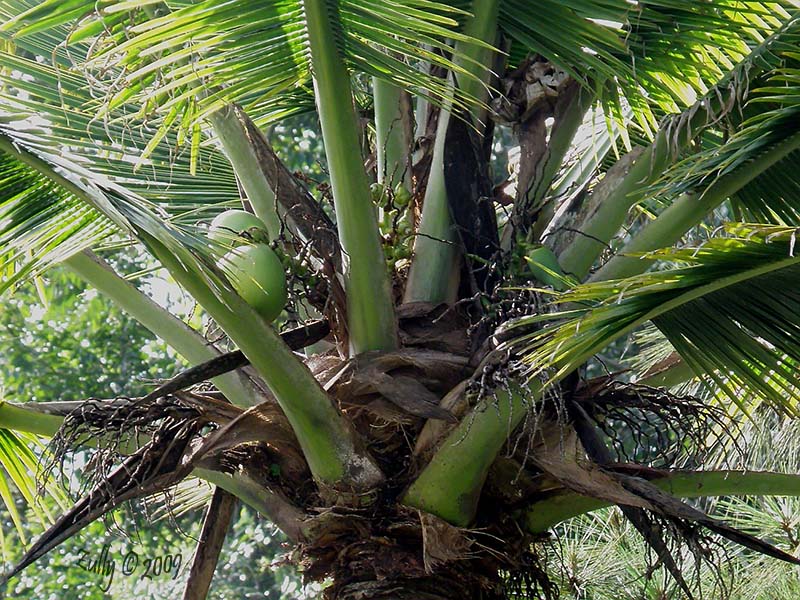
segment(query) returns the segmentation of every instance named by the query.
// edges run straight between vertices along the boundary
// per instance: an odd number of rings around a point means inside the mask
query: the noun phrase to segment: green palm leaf
[[[0,290],[4,290],[40,273],[50,266],[87,247],[93,246],[117,230],[111,222],[75,196],[66,192],[30,168],[4,153],[0,159],[0,246],[4,251],[2,262],[5,275],[0,282]]]
[[[800,172],[800,153],[794,152],[787,157],[763,173],[731,197],[731,204],[739,218],[746,221],[792,225],[800,224],[800,182],[793,175]]]
[[[769,72],[768,84],[752,89],[745,109],[755,114],[743,122],[731,136],[720,145],[712,145],[702,152],[689,157],[670,170],[659,184],[654,187],[654,193],[671,196],[692,191],[701,191],[709,187],[720,178],[747,167],[747,163],[766,151],[785,142],[800,132],[798,116],[800,112],[800,70],[792,67],[783,67]],[[752,210],[758,210],[758,204],[748,206]]]
[[[37,189],[51,191],[44,181],[56,188],[56,201],[60,209],[78,207],[91,217],[88,222],[102,222],[106,227],[105,236],[113,229],[144,242],[152,252],[155,248],[172,253],[172,259],[181,261],[183,271],[190,272],[196,277],[219,289],[221,281],[218,271],[214,265],[214,250],[196,226],[186,226],[173,221],[170,214],[157,204],[117,183],[112,178],[83,167],[80,158],[56,143],[46,134],[40,135],[11,126],[0,124],[0,151],[31,177],[44,183]],[[54,201],[51,196],[39,194],[26,196],[23,201],[11,205],[17,209],[17,220],[11,223],[14,227],[6,236],[7,248],[19,254],[20,239],[11,235],[14,231],[38,233],[37,225],[46,231],[56,231],[63,216],[51,208]],[[73,232],[47,247],[45,258],[62,259],[95,241],[97,237],[76,238],[84,244],[74,244],[75,236]],[[26,271],[34,269],[34,262],[25,266]],[[43,267],[39,259],[38,270]]]
[[[797,9],[792,3],[738,2],[730,0],[716,0],[709,2],[675,2],[670,0],[635,3],[618,0],[603,1],[585,0],[538,2],[535,7],[523,0],[507,0],[501,4],[500,26],[513,40],[510,61],[513,67],[529,53],[538,53],[557,64],[582,81],[593,81],[603,102],[614,106],[614,112],[620,114],[619,89],[646,132],[655,126],[654,112],[676,112],[680,105],[687,106],[720,79],[726,71],[746,56],[754,46],[783,24],[789,12]]]
[[[198,146],[192,156],[188,149],[181,150],[175,133],[153,137],[154,128],[145,123],[102,122],[87,106],[86,79],[33,59],[0,50],[0,100],[5,108],[2,128],[7,134],[4,143],[23,147],[57,165],[75,181],[100,179],[100,186],[120,185],[159,213],[159,218],[191,226],[218,213],[221,207],[239,203],[239,191],[229,163],[213,146]],[[49,266],[120,231],[108,216],[7,154],[0,159],[0,249],[4,250],[0,268],[5,274],[0,290],[41,272]],[[46,50],[48,39],[36,35],[39,50]],[[149,157],[141,158],[147,148]]]
[[[0,99],[6,110],[13,109],[13,118],[23,124],[28,120],[36,124],[35,138],[48,147],[62,145],[69,148],[75,160],[94,171],[112,178],[146,198],[159,203],[177,217],[184,213],[192,213],[194,220],[213,216],[219,209],[213,205],[218,202],[233,202],[239,199],[235,178],[226,159],[212,147],[199,147],[193,160],[185,149],[181,151],[179,142],[174,135],[159,136],[153,144],[157,123],[131,121],[124,123],[99,121],[96,111],[89,105],[85,78],[65,70],[7,52],[0,52],[0,84]],[[119,117],[130,108],[122,107],[120,112],[109,116]],[[197,165],[192,174],[192,159]],[[145,148],[148,156],[143,158]]]
[[[68,505],[66,493],[51,477],[45,476],[37,483],[37,477],[41,456],[47,454],[47,450],[37,436],[27,433],[0,429],[0,497],[23,544],[27,544],[27,536],[25,524],[25,517],[21,512],[16,501],[17,496],[21,496],[35,521],[45,527],[53,523],[55,519],[51,508],[55,502],[55,507],[63,509]]]
[[[740,152],[738,158],[748,164],[743,168],[726,173],[724,181],[714,169],[722,166],[717,152],[732,133],[744,139],[760,133],[757,128],[745,133],[742,121],[763,112],[764,105],[750,101],[755,87],[763,87],[769,78],[790,67],[791,53],[800,41],[800,19],[796,16],[789,19],[761,42],[741,61],[687,110],[664,118],[653,142],[638,156],[632,152],[624,160],[635,160],[632,169],[621,161],[614,179],[604,184],[606,197],[592,213],[591,198],[584,215],[573,225],[586,235],[572,238],[560,249],[559,258],[566,270],[584,277],[606,243],[614,239],[629,218],[629,208],[651,197],[646,209],[659,212],[658,201],[672,200],[680,221],[673,215],[658,220],[635,235],[630,252],[644,252],[672,245],[711,210],[741,189],[793,149],[779,145],[788,135],[775,123],[773,144],[762,144],[760,151]],[[631,266],[631,261],[616,256],[592,278],[621,278]],[[701,183],[705,184],[684,201],[674,200],[674,196]],[[690,171],[697,178],[691,183],[685,179]],[[715,182],[720,184],[710,194],[707,189]],[[696,152],[696,140],[702,141],[701,152]],[[686,161],[673,166],[682,156]],[[797,128],[791,123],[789,132]]]
[[[264,115],[285,116],[292,108],[285,98],[298,93],[310,97],[311,76],[303,8],[300,0],[173,3],[168,11],[163,3],[138,0],[127,2],[102,2],[46,0],[8,21],[3,29],[16,32],[18,43],[53,28],[72,24],[71,42],[77,44],[100,35],[84,67],[101,68],[109,76],[95,79],[112,107],[138,98],[144,112],[157,106],[166,114],[189,114],[178,122],[188,123],[232,102],[241,103],[259,124],[266,124]],[[793,5],[788,2],[736,2],[729,0],[687,4],[664,0],[633,5],[625,0],[554,2],[541,2],[534,7],[521,0],[504,0],[500,6],[500,29],[514,41],[508,64],[514,68],[525,55],[538,53],[560,65],[584,83],[598,86],[602,102],[615,106],[613,113],[620,115],[619,87],[647,132],[656,124],[651,105],[659,112],[689,104],[784,21]],[[429,77],[419,62],[463,73],[457,64],[464,56],[453,57],[453,41],[477,43],[458,32],[470,5],[466,2],[441,2],[430,0],[384,0],[368,3],[350,1],[330,2],[329,11],[337,25],[337,47],[354,71],[372,75],[437,100],[448,95],[447,81]],[[456,103],[474,102],[461,94]],[[108,71],[109,61],[123,69]]]
[[[796,366],[800,358],[800,298],[793,283],[800,272],[800,259],[794,252],[795,228],[752,226],[731,226],[732,237],[715,237],[699,248],[661,251],[648,256],[684,265],[624,279],[583,285],[561,295],[557,301],[571,307],[558,313],[520,319],[519,325],[533,325],[559,318],[564,320],[525,335],[517,343],[523,346],[530,364],[531,375],[545,373],[554,365],[556,379],[575,369],[614,340],[652,320],[696,373],[703,375],[725,391],[734,402],[741,403],[739,389],[745,389],[776,406],[794,412],[796,400],[800,399],[800,378]]]
[[[72,23],[79,17],[85,17],[71,34],[73,43],[101,34],[102,41],[86,63],[86,68],[108,67],[109,60],[124,70],[112,72],[102,91],[110,97],[109,108],[137,99],[145,111],[157,104],[166,113],[177,107],[178,113],[202,117],[227,104],[240,103],[257,118],[268,112],[284,113],[275,109],[275,104],[286,106],[286,96],[311,87],[310,57],[303,4],[297,0],[220,2],[216,0],[174,6],[170,12],[159,3],[138,1],[117,3],[69,2],[47,0],[5,24],[5,30],[15,29],[20,40],[51,27]],[[450,89],[448,81],[432,78],[415,66],[420,60],[463,74],[467,73],[448,58],[453,52],[452,41],[474,42],[458,32],[458,19],[464,12],[432,0],[383,0],[367,3],[354,1],[329,2],[328,10],[337,26],[337,46],[351,69],[389,81],[435,99],[445,97]],[[457,91],[457,103],[475,102]]]

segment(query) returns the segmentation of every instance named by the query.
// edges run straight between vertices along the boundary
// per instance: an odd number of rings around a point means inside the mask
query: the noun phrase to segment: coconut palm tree
[[[694,594],[680,557],[703,557],[711,534],[778,560],[800,562],[795,556],[680,499],[737,494],[797,495],[800,479],[792,473],[718,467],[706,460],[711,450],[741,451],[749,439],[731,425],[730,415],[795,414],[798,395],[797,190],[800,13],[795,2],[577,0],[566,2],[403,0],[235,0],[171,1],[3,0],[0,107],[2,289],[62,262],[197,365],[144,397],[0,406],[0,426],[53,438],[54,462],[79,445],[96,448],[85,492],[31,548],[9,577],[122,502],[169,489],[191,475],[216,485],[184,597],[205,597],[236,498],[264,514],[294,542],[307,579],[327,581],[330,599],[493,598],[555,594],[546,570],[547,531],[565,519],[617,504],[682,595]],[[139,244],[199,304],[208,329],[201,334],[136,290],[100,257],[121,244]],[[325,182],[289,171],[270,142],[269,127],[310,111],[318,115],[324,147]],[[499,176],[509,131],[519,147],[510,177]],[[676,393],[676,386],[700,381],[693,393]]]

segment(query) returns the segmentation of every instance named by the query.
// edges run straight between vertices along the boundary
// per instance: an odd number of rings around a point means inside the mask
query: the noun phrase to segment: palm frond
[[[658,327],[692,369],[724,390],[735,403],[742,403],[738,389],[746,389],[774,406],[794,412],[800,395],[800,377],[796,367],[800,358],[800,297],[792,283],[800,271],[800,259],[794,252],[795,229],[786,227],[748,226],[739,225],[730,227],[731,236],[717,236],[698,248],[658,251],[647,256],[684,265],[625,279],[587,284],[562,294],[558,301],[569,308],[558,313],[522,318],[519,325],[533,325],[559,318],[565,319],[523,336],[518,341],[526,353],[532,375],[545,373],[554,365],[554,377],[559,378],[579,367],[584,361],[616,339],[651,321]]]
[[[5,24],[5,30],[15,30],[20,40],[51,27],[73,24],[71,43],[94,39],[93,49],[83,66],[99,75],[95,80],[106,97],[109,110],[136,99],[145,113],[157,106],[167,114],[190,115],[178,122],[193,122],[228,104],[239,103],[262,124],[266,112],[286,117],[287,97],[311,88],[310,56],[303,5],[298,0],[221,2],[214,0],[177,6],[171,12],[154,2],[64,2],[49,0],[35,6]],[[436,0],[383,0],[367,3],[350,0],[329,3],[328,11],[336,27],[338,48],[352,70],[380,78],[438,101],[448,95],[448,81],[432,78],[416,65],[421,61],[467,75],[452,58],[454,41],[481,44],[458,32],[458,19],[466,13]],[[462,105],[477,101],[456,91],[456,103]],[[105,83],[101,83],[100,72],[108,73]]]
[[[165,248],[183,263],[183,267],[203,279],[208,275],[219,286],[220,279],[213,264],[213,249],[197,227],[185,226],[172,222],[169,214],[156,204],[122,186],[103,174],[92,171],[81,165],[81,160],[66,149],[54,144],[47,135],[41,136],[0,124],[0,149],[13,160],[59,187],[61,197],[74,204],[90,210],[95,218],[103,218],[105,223],[113,223],[117,231],[143,241],[150,240]],[[39,196],[21,206],[33,214],[29,219],[21,222],[28,228],[35,224],[39,215],[47,209],[49,199]],[[65,249],[57,247],[50,251],[65,257]],[[9,248],[15,248],[19,240],[8,238]],[[48,219],[42,221],[45,227],[55,227],[55,223]],[[51,219],[57,219],[59,215],[50,215]]]
[[[800,172],[800,152],[795,151],[759,176],[741,189],[730,199],[733,209],[739,218],[746,221],[790,225],[800,225],[800,181],[794,175]]]
[[[54,522],[55,516],[51,510],[53,506],[63,509],[68,505],[66,492],[50,477],[45,477],[37,482],[41,454],[46,454],[47,450],[37,436],[21,432],[0,429],[0,498],[23,544],[27,543],[27,530],[24,516],[19,509],[16,496],[21,496],[26,507],[37,523],[46,527]]]
[[[229,163],[214,146],[198,146],[193,153],[180,147],[174,133],[153,137],[156,129],[144,122],[109,122],[100,120],[86,107],[86,80],[60,67],[0,50],[0,103],[5,143],[26,148],[57,163],[76,180],[101,178],[108,184],[120,185],[152,206],[162,220],[191,225],[215,215],[221,208],[239,202],[239,191]],[[6,274],[0,290],[40,273],[49,266],[122,231],[106,215],[7,153],[0,160],[0,215],[0,246],[3,256],[0,266]],[[38,49],[45,50],[49,39],[39,40]],[[146,159],[141,157],[146,149],[150,153]]]
[[[662,111],[675,112],[682,106],[689,106],[756,46],[790,19],[790,12],[798,9],[791,3],[750,2],[746,3],[725,0],[697,3],[676,3],[669,0],[637,3],[615,0],[600,3],[589,0],[539,2],[535,8],[522,0],[509,0],[501,4],[500,25],[513,40],[510,60],[513,66],[529,53],[538,53],[565,69],[582,82],[593,82],[601,99],[611,113],[622,111],[621,91],[625,105],[631,107],[643,129],[648,132],[655,124],[655,114]]]
[[[692,154],[667,171],[651,190],[652,195],[671,197],[690,192],[701,194],[722,178],[743,169],[758,156],[777,146],[788,142],[800,132],[800,75],[793,49],[776,52],[781,58],[781,65],[768,71],[755,82],[751,82],[746,102],[741,109],[746,118],[730,132],[711,143],[701,152]],[[771,217],[757,222],[770,222],[776,215],[791,219],[798,208],[793,192],[792,166],[797,162],[797,156],[792,153],[741,189],[734,203],[748,218]]]
[[[52,144],[50,139],[11,127],[0,125],[1,172],[6,175],[0,187],[3,220],[0,224],[0,242],[4,251],[4,265],[7,275],[0,284],[0,291],[39,274],[54,264],[113,235],[129,235],[144,230],[178,255],[194,251],[201,256],[200,262],[194,261],[198,272],[202,271],[198,264],[213,264],[213,251],[197,226],[179,224],[164,208],[129,190],[103,174],[91,171],[82,166],[80,158]]]
[[[196,156],[190,156],[187,149],[182,149],[175,135],[155,136],[159,124],[144,121],[110,122],[101,120],[87,103],[88,96],[85,78],[58,67],[7,52],[0,52],[0,101],[5,111],[13,111],[13,117],[25,124],[26,119],[38,128],[36,136],[50,144],[67,146],[81,165],[111,178],[144,197],[161,205],[177,218],[190,213],[195,221],[212,216],[219,210],[214,204],[239,200],[237,185],[229,163],[215,148],[203,146],[196,149]],[[117,118],[131,109],[123,106],[120,112],[110,115]]]
[[[2,265],[4,276],[0,281],[0,292],[41,273],[54,264],[87,247],[93,246],[118,230],[114,224],[93,208],[6,153],[0,156],[0,246],[3,250]]]

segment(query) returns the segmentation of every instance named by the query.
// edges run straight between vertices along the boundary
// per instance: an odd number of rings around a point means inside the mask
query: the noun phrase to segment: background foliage
[[[49,270],[41,288],[32,283],[22,285],[0,307],[0,342],[5,350],[0,366],[0,381],[5,399],[16,401],[47,401],[143,395],[153,387],[153,381],[168,378],[185,365],[162,341],[63,267]],[[140,506],[127,506],[116,514],[116,523],[97,521],[10,585],[14,597],[27,600],[102,600],[112,598],[174,598],[181,594],[202,519],[202,506],[175,518],[165,513],[161,502],[147,512]],[[209,598],[263,598],[287,600],[305,597],[299,580],[291,567],[269,566],[284,553],[282,533],[245,506],[241,506],[223,550],[225,563],[216,574]],[[141,557],[181,553],[184,568],[175,580],[163,575],[152,579],[120,576],[121,559],[132,549]],[[5,507],[0,508],[3,563],[8,566],[21,556],[25,548]],[[137,279],[139,285],[176,311],[185,309],[178,288],[152,274]],[[111,587],[105,592],[107,578],[79,567],[84,549],[90,557],[99,555],[107,543],[118,563]],[[126,251],[113,253],[114,264],[121,272],[134,273],[147,266],[142,259]],[[28,541],[42,532],[42,525],[22,499],[18,498]],[[54,510],[58,509],[50,498],[40,499]],[[193,486],[207,492],[208,486],[195,481]],[[80,452],[75,459],[77,464],[86,457]]]

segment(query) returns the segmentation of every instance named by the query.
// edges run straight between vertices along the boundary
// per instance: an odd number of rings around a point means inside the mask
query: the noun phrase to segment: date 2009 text
[[[142,558],[136,551],[130,550],[124,555],[118,568],[118,560],[110,554],[110,544],[104,544],[99,553],[92,553],[87,550],[81,550],[76,565],[83,570],[101,575],[103,579],[102,591],[108,591],[117,572],[129,577],[135,574],[147,579],[152,579],[164,575],[171,576],[173,580],[178,576],[182,563],[182,556],[179,552],[159,556]]]

